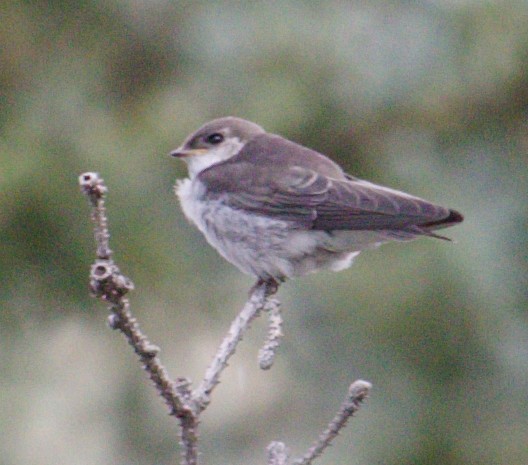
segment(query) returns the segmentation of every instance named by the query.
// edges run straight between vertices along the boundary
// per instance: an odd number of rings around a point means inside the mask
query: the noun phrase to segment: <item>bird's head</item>
[[[171,152],[170,155],[182,159],[187,163],[191,179],[197,174],[207,168],[215,164],[228,159],[234,156],[242,149],[245,144],[257,135],[265,133],[264,129],[256,124],[236,117],[226,117],[210,121],[188,136],[180,147]]]

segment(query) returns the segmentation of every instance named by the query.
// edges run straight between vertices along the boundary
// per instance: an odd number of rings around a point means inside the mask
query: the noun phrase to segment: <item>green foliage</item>
[[[175,178],[185,176],[184,168],[166,155],[195,127],[212,118],[231,114],[253,120],[267,128],[328,154],[354,174],[460,209],[467,221],[447,233],[457,243],[424,240],[363,253],[352,269],[339,274],[326,273],[284,284],[280,295],[285,307],[286,336],[275,367],[267,374],[256,370],[259,324],[241,347],[202,424],[203,463],[265,463],[265,446],[273,439],[283,440],[300,454],[335,411],[351,380],[361,377],[374,382],[373,396],[321,463],[414,463],[419,464],[526,463],[527,398],[526,193],[528,189],[528,71],[527,6],[521,2],[402,2],[313,2],[61,1],[4,1],[0,26],[0,255],[1,425],[0,433],[3,464],[175,463],[178,459],[175,428],[122,340],[105,328],[106,311],[88,297],[88,270],[94,255],[89,210],[75,183],[81,171],[100,171],[110,190],[108,204],[112,246],[121,269],[136,282],[131,305],[174,376],[187,375],[198,381],[229,323],[245,299],[251,281],[222,260],[186,222],[170,190]]]

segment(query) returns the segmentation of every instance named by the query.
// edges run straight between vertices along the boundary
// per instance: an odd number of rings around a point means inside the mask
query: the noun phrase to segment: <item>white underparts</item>
[[[273,277],[277,278],[301,276],[323,269],[338,271],[349,267],[361,250],[378,246],[382,243],[395,239],[383,231],[335,231],[331,232],[302,229],[294,223],[262,216],[231,208],[221,200],[204,200],[205,187],[197,178],[178,181],[175,191],[179,198],[185,215],[204,235],[209,243],[226,259],[245,273],[263,278]]]

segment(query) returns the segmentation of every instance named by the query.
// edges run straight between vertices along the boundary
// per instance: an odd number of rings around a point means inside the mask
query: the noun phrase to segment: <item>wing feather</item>
[[[218,199],[236,209],[241,209],[257,215],[267,216],[292,222],[299,228],[330,231],[339,230],[385,230],[409,232],[416,234],[431,234],[430,231],[451,225],[462,220],[461,214],[410,195],[349,176],[342,172],[339,167],[322,155],[276,136],[261,135],[250,150],[246,147],[235,157],[211,167],[198,174],[198,178],[206,187],[204,195],[210,199]]]

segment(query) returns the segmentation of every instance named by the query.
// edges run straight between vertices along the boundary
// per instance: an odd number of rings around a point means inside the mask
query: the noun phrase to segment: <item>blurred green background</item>
[[[528,182],[528,6],[526,1],[327,1],[238,2],[109,0],[103,1],[15,1],[1,3],[0,40],[0,310],[0,462],[4,464],[175,464],[179,459],[177,428],[122,337],[107,328],[105,307],[88,296],[88,271],[95,254],[87,201],[80,195],[76,179],[82,171],[99,171],[110,189],[108,206],[115,259],[137,286],[131,306],[173,376],[189,376],[197,383],[253,282],[221,259],[185,220],[171,189],[175,179],[187,175],[184,166],[166,155],[189,133],[214,116],[237,115],[331,156],[353,174],[459,209],[467,217],[463,224],[446,232],[456,243],[431,240],[385,246],[362,254],[349,271],[321,274],[285,283],[279,294],[284,310],[286,336],[272,371],[259,372],[255,358],[265,332],[264,320],[257,321],[232,361],[201,423],[202,463],[265,464],[265,447],[271,440],[284,440],[296,456],[302,454],[336,411],[351,381],[361,377],[375,384],[370,400],[317,464],[528,464],[527,194]]]

